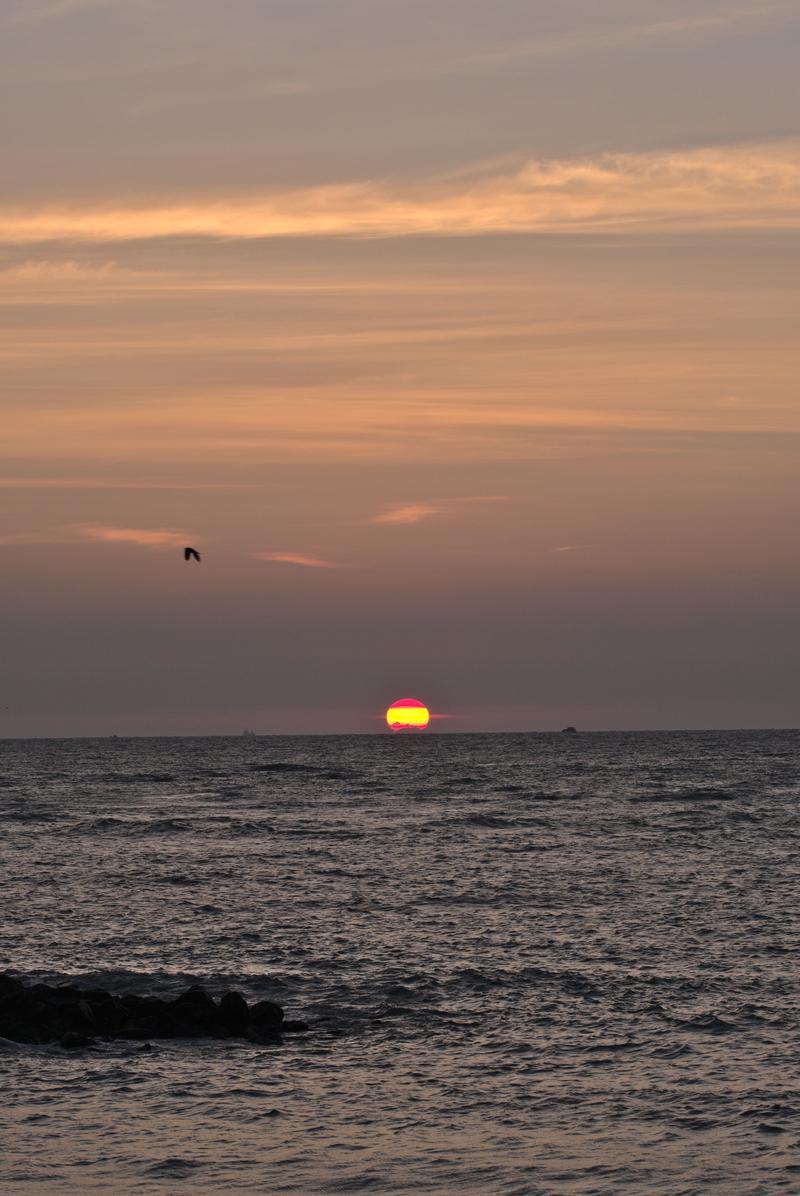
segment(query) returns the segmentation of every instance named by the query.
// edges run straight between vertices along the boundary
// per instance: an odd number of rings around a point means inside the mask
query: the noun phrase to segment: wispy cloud
[[[125,528],[94,524],[75,524],[39,531],[24,531],[0,536],[0,545],[54,545],[84,542],[130,544],[148,548],[177,548],[192,542],[186,533],[172,529],[155,529]],[[196,537],[193,542],[203,542]]]
[[[125,6],[126,0],[50,0],[46,3],[36,5],[27,0],[25,6],[6,18],[9,25],[31,23],[69,16],[87,10],[108,9],[119,8]]]
[[[52,545],[66,542],[64,536],[49,532],[24,531],[22,532],[8,533],[0,535],[0,546],[7,547],[11,546],[42,545]]]
[[[341,236],[368,237],[477,235],[490,233],[622,231],[627,232],[800,226],[800,141],[709,147],[670,152],[608,154],[576,159],[531,160],[515,170],[487,176],[484,170],[402,186],[369,182],[321,186],[268,194],[259,199],[241,195],[171,203],[153,201],[142,204],[0,209],[0,239],[10,243],[28,243],[67,238],[79,241],[116,241],[153,237],[200,236],[236,238]]]
[[[258,483],[188,483],[151,480],[115,478],[62,476],[46,477],[20,477],[6,476],[0,478],[0,489],[45,490],[50,489],[61,490],[126,490],[183,491],[234,490],[256,488]]]
[[[460,73],[532,59],[543,59],[605,53],[610,50],[684,39],[693,43],[720,34],[728,38],[747,35],[755,28],[779,22],[796,22],[798,14],[793,0],[763,0],[759,3],[724,5],[713,10],[698,10],[678,16],[663,15],[658,19],[626,21],[616,24],[606,18],[601,25],[587,25],[558,31],[479,50],[472,54],[439,63],[437,73]]]
[[[78,524],[70,526],[67,530],[74,533],[74,538],[107,543],[123,543],[152,548],[174,548],[183,546],[192,541],[185,532],[173,529],[152,529],[128,528],[91,524]],[[194,542],[199,542],[198,538],[194,537]]]
[[[454,510],[463,505],[510,501],[510,496],[490,495],[449,498],[435,501],[419,501],[392,505],[370,518],[367,522],[371,524],[386,525],[407,525],[419,523],[425,520],[453,513]]]
[[[8,282],[30,284],[37,286],[44,284],[64,284],[70,286],[82,283],[106,282],[120,274],[120,268],[116,262],[112,260],[95,263],[84,263],[71,258],[58,259],[38,258],[31,258],[0,270],[0,282]]]
[[[695,11],[673,16],[663,13],[654,19],[643,14],[638,20],[615,20],[613,13],[602,13],[595,19],[570,27],[542,30],[531,36],[491,43],[485,36],[478,47],[454,47],[451,41],[421,46],[417,54],[378,59],[362,55],[347,62],[347,70],[319,63],[305,78],[272,75],[249,90],[253,101],[282,94],[317,94],[396,82],[479,74],[502,70],[519,63],[591,57],[615,51],[673,43],[695,46],[719,38],[728,40],[752,35],[754,31],[798,22],[796,0],[762,0],[758,3],[726,4],[707,10],[696,4]],[[142,108],[209,101],[206,93],[197,91],[166,97],[145,97]]]
[[[288,564],[303,567],[322,569],[336,569],[344,566],[318,557],[302,553],[292,552],[259,552],[251,554],[252,559],[269,562]]]
[[[407,82],[486,74],[506,70],[518,63],[589,58],[611,52],[671,44],[694,46],[720,39],[729,40],[752,35],[755,31],[794,24],[799,20],[796,0],[762,0],[758,3],[695,5],[692,11],[676,15],[665,13],[634,13],[628,18],[612,12],[588,13],[588,18],[574,23],[568,12],[562,29],[557,18],[528,36],[493,40],[489,31],[483,29],[477,43],[456,44],[451,36],[416,43],[413,53],[379,52],[365,55],[357,45],[350,51],[305,55],[302,75],[282,61],[275,61],[274,69],[256,78],[246,77],[240,81],[238,95],[256,106],[275,96],[322,95]],[[229,102],[232,88],[187,87],[144,94],[136,105],[136,113],[150,113],[171,108]],[[72,0],[75,4],[93,0]]]
[[[446,507],[426,502],[417,502],[392,506],[370,518],[368,522],[372,524],[397,525],[404,525],[413,524],[444,514]]]

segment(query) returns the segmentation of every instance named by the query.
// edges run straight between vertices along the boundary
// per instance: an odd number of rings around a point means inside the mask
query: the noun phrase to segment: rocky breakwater
[[[283,1008],[272,1001],[262,1000],[251,1004],[237,991],[226,992],[218,1002],[200,986],[195,985],[169,1000],[153,996],[132,994],[118,995],[102,989],[84,989],[71,985],[26,984],[12,976],[0,974],[0,1037],[20,1043],[37,1044],[56,1042],[67,1048],[91,1046],[96,1038],[129,1039],[135,1040],[216,1038],[221,1039],[245,1039],[258,1043],[277,1042],[283,1034],[308,1030],[305,1022],[285,1020]]]

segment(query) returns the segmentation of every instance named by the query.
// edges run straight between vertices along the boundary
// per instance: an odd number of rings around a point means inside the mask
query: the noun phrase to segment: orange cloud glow
[[[0,546],[21,545],[48,545],[73,544],[77,542],[122,543],[151,548],[171,548],[182,547],[191,541],[202,542],[199,537],[190,537],[187,533],[169,529],[151,529],[121,528],[90,524],[77,524],[48,530],[19,532],[0,536]]]
[[[301,553],[287,552],[265,552],[252,554],[252,559],[270,562],[289,564],[304,567],[324,569],[334,569],[343,567],[335,563],[313,556]]]
[[[169,529],[150,529],[122,528],[100,525],[85,524],[74,526],[71,530],[75,532],[78,538],[93,541],[109,543],[127,543],[150,548],[172,548],[184,546],[190,539],[185,532]],[[194,537],[195,542],[199,539]]]
[[[0,477],[0,489],[45,490],[49,489],[104,490],[122,490],[191,491],[247,489],[252,484],[242,483],[200,483],[116,478],[60,476],[40,476],[36,477]]]
[[[15,265],[11,266],[0,272],[0,280],[7,282],[31,284],[37,286],[50,283],[71,286],[86,282],[92,283],[105,282],[123,273],[114,261],[107,261],[100,263],[82,263],[70,258],[62,259],[32,258]]]
[[[169,202],[158,200],[99,205],[90,203],[38,208],[7,206],[0,210],[0,239],[9,243],[30,243],[61,239],[108,242],[155,237],[193,236],[239,238],[334,236],[466,235],[504,232],[617,230],[621,232],[722,228],[797,228],[800,224],[800,142],[790,141],[708,147],[669,152],[609,153],[591,157],[529,161],[514,171],[492,174],[481,168],[402,187],[364,181],[273,192],[257,198],[247,195]]]
[[[372,524],[385,525],[409,525],[449,513],[460,505],[509,501],[510,496],[491,495],[489,496],[478,496],[451,498],[434,502],[422,501],[390,506],[367,521]]]
[[[374,524],[393,525],[403,525],[414,524],[433,517],[444,514],[444,507],[426,502],[419,502],[393,506],[371,518],[369,522]]]

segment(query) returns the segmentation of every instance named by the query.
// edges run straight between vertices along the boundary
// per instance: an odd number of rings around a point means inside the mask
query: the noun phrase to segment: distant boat
[[[570,725],[562,729],[562,733],[567,734],[576,734],[578,729],[574,726]]]
[[[241,733],[241,737],[253,737],[257,734],[254,731],[246,727]]]

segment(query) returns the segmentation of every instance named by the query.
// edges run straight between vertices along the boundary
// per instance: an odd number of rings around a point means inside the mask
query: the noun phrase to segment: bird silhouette
[[[184,560],[189,561],[193,559],[200,563],[201,559],[200,552],[189,546],[186,546],[184,549]]]

